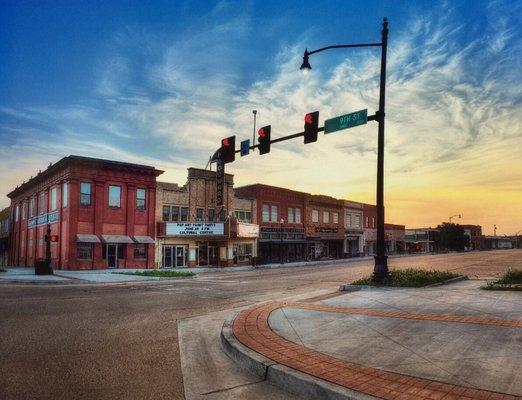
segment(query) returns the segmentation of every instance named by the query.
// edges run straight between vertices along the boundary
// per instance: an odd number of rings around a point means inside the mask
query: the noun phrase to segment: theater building
[[[345,231],[344,214],[344,201],[327,196],[306,194],[305,199],[305,207],[306,211],[305,224],[305,231],[307,247],[307,260],[313,260],[342,258],[344,254]]]
[[[10,208],[8,207],[0,211],[0,267],[5,267],[9,265],[8,260],[9,238]]]
[[[36,260],[45,257],[45,247],[44,236],[49,225],[52,235],[58,235],[58,242],[51,244],[51,267],[59,269],[148,268],[154,267],[155,208],[156,178],[163,172],[149,166],[77,156],[68,156],[53,164],[12,191],[8,196],[11,200],[12,217],[10,255],[11,264],[15,266],[34,266]]]
[[[256,201],[257,207],[255,214],[260,227],[259,248],[259,263],[292,262],[306,259],[305,220],[305,193],[283,188],[261,184],[254,184],[235,188],[235,194],[239,197]]]
[[[225,174],[224,207],[226,218],[223,222],[218,219],[221,211],[216,204],[216,172],[197,168],[188,168],[188,180],[182,187],[175,183],[158,182],[156,201],[157,236],[156,257],[156,266],[162,268],[205,267],[212,267],[250,264],[257,255],[257,240],[259,236],[259,228],[256,222],[256,201],[251,199],[244,199],[234,196],[233,175]]]

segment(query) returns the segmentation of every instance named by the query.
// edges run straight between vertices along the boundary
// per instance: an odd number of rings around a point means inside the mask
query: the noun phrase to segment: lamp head
[[[308,49],[306,49],[303,56],[303,62],[300,68],[301,71],[306,72],[307,72],[312,69],[311,65],[309,63],[309,54],[307,50]]]

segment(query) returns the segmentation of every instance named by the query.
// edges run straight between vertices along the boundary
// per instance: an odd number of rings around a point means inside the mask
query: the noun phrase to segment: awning
[[[127,243],[131,244],[135,242],[128,236],[124,235],[101,235],[103,243]]]
[[[149,236],[135,236],[133,237],[136,243],[147,244],[154,244],[155,242],[156,241]]]
[[[80,243],[101,243],[100,238],[99,240],[98,236],[91,234],[77,234],[76,237],[76,241]]]

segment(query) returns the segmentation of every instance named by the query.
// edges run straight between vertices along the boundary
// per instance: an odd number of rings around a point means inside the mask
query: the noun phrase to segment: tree
[[[469,236],[465,234],[464,228],[460,225],[453,223],[447,223],[445,222],[437,227],[439,233],[435,239],[437,246],[442,249],[461,251],[470,246],[470,240]]]

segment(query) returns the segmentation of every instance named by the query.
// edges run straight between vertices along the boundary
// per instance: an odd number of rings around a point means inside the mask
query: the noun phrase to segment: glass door
[[[186,250],[185,246],[176,246],[176,267],[186,267],[186,261],[185,263],[186,257]]]
[[[209,246],[208,249],[208,257],[209,265],[214,265],[212,266],[218,265],[218,248],[215,246]]]
[[[173,265],[173,251],[172,246],[163,246],[163,263],[162,267],[165,268],[171,268]]]
[[[107,254],[106,255],[108,266],[108,268],[117,268],[117,264],[118,256],[117,258],[118,250],[118,245],[116,244],[109,243],[106,247]]]

